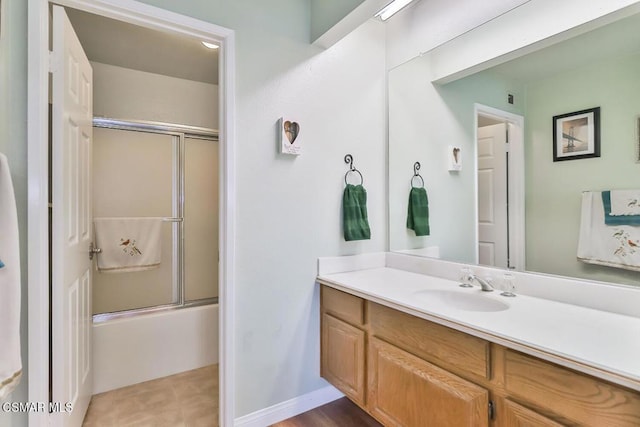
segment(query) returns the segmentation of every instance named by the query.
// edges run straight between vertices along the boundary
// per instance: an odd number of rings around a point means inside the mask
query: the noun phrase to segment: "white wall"
[[[237,417],[319,388],[326,383],[319,376],[319,337],[318,292],[314,282],[316,257],[332,254],[351,254],[386,249],[385,126],[384,28],[376,22],[366,25],[326,51],[320,52],[304,47],[289,59],[297,62],[270,81],[250,89],[251,101],[239,107],[237,164],[238,168],[236,321]],[[372,237],[370,241],[345,242],[342,237],[340,216],[344,174],[348,168],[342,159],[348,152],[354,156],[356,166],[364,175]],[[297,159],[276,156],[274,147],[275,123],[280,114],[300,122],[303,154]],[[241,72],[239,78],[262,79],[258,72],[250,77]],[[247,88],[238,88],[244,98]]]
[[[448,80],[459,77],[457,73],[513,51],[540,43],[549,43],[555,41],[548,38],[601,17],[605,17],[599,25],[606,23],[609,18],[605,16],[631,5],[638,4],[638,0],[566,0],[559,2],[555,0],[487,0],[480,2],[472,0],[457,0],[453,6],[446,0],[422,0],[400,12],[388,21],[387,58],[389,70],[446,42],[446,48],[433,53],[433,80]]]
[[[476,72],[569,38],[606,24],[620,18],[640,11],[640,2],[636,0],[600,0],[596,1],[568,0],[559,2],[555,0],[532,0],[498,17],[490,22],[462,35],[446,45],[431,52],[433,72],[432,81],[447,82]]]
[[[457,0],[453,3],[449,0],[420,0],[401,11],[390,19],[387,24],[388,37],[387,42],[387,56],[388,68],[391,69],[460,35],[478,26],[507,11],[527,2],[527,0]],[[491,52],[490,47],[482,48]]]

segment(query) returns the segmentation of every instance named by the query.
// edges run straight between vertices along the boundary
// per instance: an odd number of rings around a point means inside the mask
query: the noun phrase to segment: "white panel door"
[[[498,124],[489,126],[478,128],[478,208],[479,264],[508,268],[508,262],[507,168],[506,124]]]
[[[91,360],[91,262],[89,258],[89,248],[92,241],[90,186],[91,171],[92,117],[92,70],[63,8],[53,5],[53,50],[52,71],[53,75],[52,152],[53,211],[52,238],[52,402],[64,405],[52,414],[53,426],[81,426],[91,397],[92,383]],[[70,412],[63,411],[65,403],[73,408]]]

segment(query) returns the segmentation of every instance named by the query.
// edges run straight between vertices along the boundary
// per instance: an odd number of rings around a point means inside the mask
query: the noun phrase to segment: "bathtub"
[[[93,324],[93,393],[96,394],[142,382],[213,364],[218,363],[218,303],[202,306],[178,309],[111,320]]]

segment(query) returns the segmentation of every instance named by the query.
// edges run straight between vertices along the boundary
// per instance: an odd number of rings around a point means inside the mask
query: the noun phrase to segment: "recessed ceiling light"
[[[201,43],[206,47],[210,49],[218,49],[219,47],[218,45],[210,42],[202,41]]]
[[[384,21],[392,16],[414,0],[394,0],[378,12],[374,17],[379,17]]]

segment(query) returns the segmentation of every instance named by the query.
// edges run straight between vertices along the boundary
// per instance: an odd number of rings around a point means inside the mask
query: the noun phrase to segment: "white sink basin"
[[[482,291],[471,290],[467,291],[435,290],[422,290],[414,293],[415,298],[420,299],[428,303],[436,303],[443,304],[456,309],[468,311],[491,312],[507,310],[510,306],[506,303],[486,296],[478,293]]]

